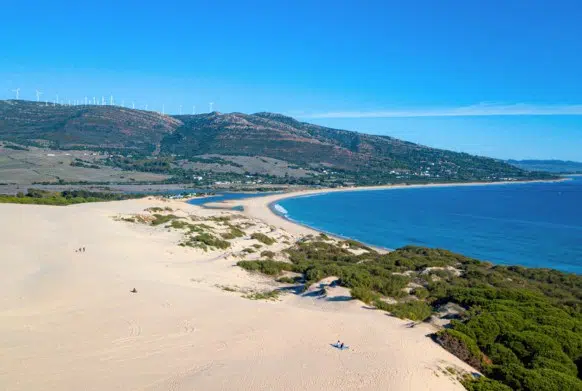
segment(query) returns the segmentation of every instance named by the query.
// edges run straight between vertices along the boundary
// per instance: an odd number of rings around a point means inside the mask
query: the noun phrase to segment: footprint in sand
[[[141,327],[139,324],[132,320],[125,320],[126,323],[128,327],[128,331],[127,336],[119,338],[114,341],[116,343],[125,343],[130,341],[141,335],[142,329],[141,331]]]
[[[136,337],[141,335],[142,329],[141,331],[141,326],[137,323],[133,321],[128,321],[129,329],[129,336],[132,337]]]
[[[181,327],[184,333],[189,334],[198,331],[198,329],[188,320],[184,320],[186,321],[182,322],[182,327]]]
[[[216,350],[218,351],[222,351],[227,349],[228,348],[228,344],[226,342],[222,341],[218,343],[218,346]]]

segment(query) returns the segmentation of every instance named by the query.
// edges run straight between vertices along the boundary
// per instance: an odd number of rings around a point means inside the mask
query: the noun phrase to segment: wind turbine
[[[114,104],[114,100],[113,95],[110,95],[110,105],[113,106]]]
[[[86,95],[84,98],[84,104],[87,105],[88,101],[88,99]]]
[[[104,96],[102,96],[101,103],[102,106],[106,104]]]
[[[44,93],[40,92],[42,91],[36,90],[36,98],[38,103],[40,100],[40,96]]]
[[[214,102],[209,102],[209,107],[211,113],[213,110],[213,108]]]
[[[148,108],[148,104],[145,104],[145,109],[147,112]]]
[[[96,105],[96,98],[94,95],[93,100],[93,105]]]
[[[20,88],[15,88],[17,89],[12,90],[12,92],[15,92],[16,96],[16,100],[19,100],[19,96]]]
[[[135,109],[135,104],[136,103],[132,102],[132,109]]]
[[[192,115],[195,115],[196,113],[195,109],[195,105],[193,105],[192,108]]]

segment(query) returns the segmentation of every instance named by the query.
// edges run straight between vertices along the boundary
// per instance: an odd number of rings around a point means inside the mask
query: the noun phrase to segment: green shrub
[[[488,352],[488,357],[492,360],[493,364],[498,365],[517,365],[521,366],[523,365],[519,359],[512,350],[503,345],[498,343],[494,343],[489,347]]]
[[[192,237],[181,243],[182,246],[196,247],[204,249],[206,251],[210,248],[225,249],[230,247],[230,243],[215,236],[209,233],[202,233]]]
[[[404,319],[408,319],[418,321],[422,321],[428,318],[432,313],[432,309],[429,305],[424,302],[420,301],[410,301],[410,302],[391,304],[387,306],[388,311],[393,315],[399,318]]]
[[[151,225],[155,226],[167,223],[173,220],[178,218],[179,217],[172,214],[164,215],[158,214],[154,214],[154,220],[151,221]]]
[[[441,281],[437,281],[439,282],[430,282],[428,286],[428,289],[431,297],[436,298],[438,299],[447,297],[449,292],[449,284],[446,283]]]
[[[237,227],[232,225],[229,225],[229,231],[221,234],[222,237],[229,240],[237,238],[242,237],[245,235],[244,231],[243,231]]]
[[[264,251],[262,251],[260,255],[263,257],[271,259],[275,257],[276,253],[272,251],[266,250]]]
[[[376,291],[386,296],[397,297],[402,297],[406,295],[403,290],[407,285],[411,278],[405,276],[399,275],[385,275],[380,277],[375,277],[371,279],[371,288]]]
[[[482,352],[477,345],[476,341],[464,334],[455,330],[449,329],[439,331],[434,338],[441,346],[462,360],[466,362],[475,368],[482,371],[485,366]]]
[[[43,205],[51,205],[62,206],[90,202],[97,202],[121,200],[144,197],[140,195],[123,194],[100,192],[93,192],[85,190],[67,190],[60,192],[55,192],[30,188],[25,195],[20,192],[16,196],[8,195],[0,195],[0,203],[34,204]]]
[[[291,271],[292,265],[284,262],[280,262],[269,260],[264,260],[262,261],[241,261],[237,262],[237,266],[241,267],[246,270],[251,271],[259,272],[268,275],[275,276],[279,275],[284,271]]]
[[[356,299],[361,301],[367,304],[371,304],[380,297],[379,296],[376,292],[375,292],[371,290],[364,287],[356,287],[350,289],[350,294],[353,299]]]
[[[285,276],[286,277],[281,277],[277,279],[277,282],[281,283],[292,284],[296,283],[296,279],[294,278],[289,277]]]
[[[582,329],[579,329],[575,332],[570,330],[553,326],[542,326],[535,328],[537,331],[549,336],[561,345],[563,351],[573,360],[575,360],[582,357]]]
[[[369,272],[367,270],[359,268],[346,268],[341,269],[341,284],[349,288],[362,287],[370,289],[372,279]]]
[[[222,224],[226,224],[231,220],[231,216],[226,215],[224,216],[212,216],[208,219]]]
[[[473,379],[472,377],[468,376],[461,382],[467,391],[512,391],[511,388],[498,381],[482,377],[478,379]]]
[[[541,356],[536,356],[529,365],[530,368],[535,369],[548,369],[568,375],[576,377],[578,373],[578,368],[577,370],[576,364],[568,360],[556,360],[549,358]]]
[[[582,381],[574,377],[562,373],[547,369],[529,369],[514,365],[507,366],[494,366],[491,372],[491,376],[497,380],[501,381],[512,389],[520,391],[558,391],[571,390],[582,391]]]
[[[218,248],[219,249],[225,249],[229,247],[230,247],[230,243],[224,240],[222,240],[208,233],[197,234],[193,239],[193,240],[204,243],[205,244],[209,246]]]
[[[205,227],[211,228],[202,224],[192,224],[180,219],[175,219],[170,222],[169,227],[177,229],[186,229],[191,233],[195,232],[199,233],[203,233],[205,230],[204,226]]]
[[[473,317],[467,322],[466,326],[471,329],[479,346],[482,348],[493,343],[501,332],[500,328],[495,319],[491,314],[484,313]]]
[[[252,300],[276,300],[279,296],[281,292],[277,290],[271,290],[273,291],[257,292],[253,292],[243,295],[243,297]]]
[[[493,316],[500,329],[505,332],[515,331],[519,331],[524,328],[526,323],[520,313],[516,312],[511,312],[515,310],[510,309],[507,311],[499,311],[491,312],[491,316]]]
[[[503,334],[499,341],[512,350],[522,362],[529,362],[536,356],[542,356],[546,357],[558,355],[563,357],[564,360],[569,360],[567,356],[562,352],[561,347],[557,342],[550,337],[546,335],[532,331],[525,331],[521,332],[518,332]]]
[[[417,298],[422,300],[427,298],[429,296],[429,292],[427,289],[423,288],[414,288],[411,293],[417,297]]]
[[[159,207],[148,207],[150,208],[146,208],[145,211],[154,212],[159,212],[163,211],[163,208]]]
[[[260,233],[256,232],[251,235],[251,238],[259,241],[265,244],[266,245],[271,245],[277,242],[276,241],[276,240],[262,233]]]

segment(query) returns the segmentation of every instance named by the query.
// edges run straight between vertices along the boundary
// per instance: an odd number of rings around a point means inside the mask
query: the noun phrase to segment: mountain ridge
[[[143,160],[164,159],[164,169],[185,167],[184,162],[199,161],[201,156],[212,154],[230,159],[235,156],[262,157],[282,161],[316,175],[343,178],[337,183],[380,184],[407,180],[442,181],[492,181],[514,179],[538,179],[551,177],[546,174],[528,172],[500,160],[423,146],[388,136],[374,135],[310,124],[278,113],[260,112],[255,114],[214,112],[195,115],[164,115],[150,111],[137,110],[114,106],[64,106],[25,101],[0,101],[0,140],[25,145],[41,146],[59,149],[87,149],[103,151],[109,150],[125,156],[124,168],[128,168],[128,159],[134,159],[138,156]],[[158,169],[163,165],[154,164]]]
[[[566,174],[570,173],[574,174],[578,173],[582,173],[582,162],[566,160],[551,159],[545,160],[530,159],[520,160],[513,160],[511,159],[506,162],[522,169],[529,171],[541,171]]]

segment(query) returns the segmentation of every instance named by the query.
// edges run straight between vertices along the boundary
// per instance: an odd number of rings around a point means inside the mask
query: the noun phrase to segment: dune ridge
[[[4,223],[0,227],[1,264],[0,290],[0,384],[7,390],[57,390],[72,389],[95,390],[353,390],[460,390],[464,389],[445,368],[472,371],[469,367],[425,336],[433,330],[427,324],[407,329],[406,322],[377,311],[363,309],[360,302],[353,300],[329,300],[285,294],[275,301],[245,299],[243,293],[273,290],[275,282],[233,266],[246,249],[260,246],[255,256],[265,249],[276,251],[314,231],[292,223],[272,213],[267,205],[281,195],[237,202],[246,206],[243,212],[207,209],[180,202],[152,198],[104,203],[83,204],[64,207],[0,204]],[[182,230],[123,221],[143,214],[151,207],[172,209],[170,213],[180,218],[222,230],[220,218],[239,218],[245,235],[230,240],[230,248],[207,250],[180,245],[184,236]],[[277,241],[267,246],[250,237],[252,232],[261,232]],[[340,351],[330,346],[338,340],[346,341],[351,350]],[[331,295],[346,295],[342,287]],[[85,252],[74,251],[85,246]]]

